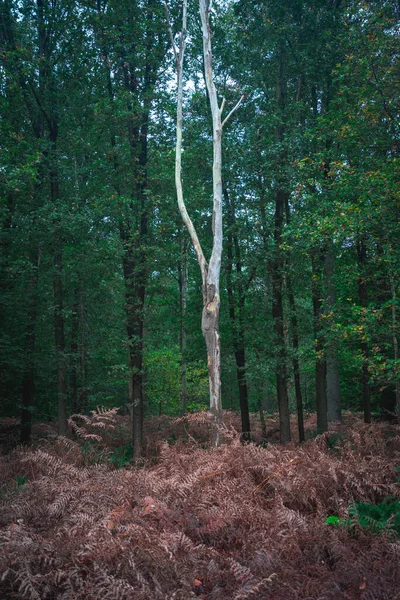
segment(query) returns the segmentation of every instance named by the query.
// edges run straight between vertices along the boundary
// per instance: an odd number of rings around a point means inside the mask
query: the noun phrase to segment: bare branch
[[[176,62],[178,64],[179,59],[177,49],[177,47],[175,43],[171,25],[170,16],[170,14],[167,2],[165,0],[164,4],[167,20],[168,29],[171,42]]]
[[[230,118],[239,107],[242,102],[244,98],[244,96],[243,94],[237,103],[227,116],[222,123],[222,128],[223,128]]]
[[[179,55],[175,50],[177,73],[178,96],[177,100],[176,145],[175,168],[175,180],[178,204],[182,219],[190,235],[200,268],[202,277],[203,287],[206,281],[208,266],[194,225],[187,211],[184,200],[182,183],[181,170],[182,140],[183,118],[183,64],[186,41],[187,0],[184,0],[183,5],[182,30],[180,37]],[[166,9],[168,8],[165,2]],[[173,33],[170,27],[171,34]]]

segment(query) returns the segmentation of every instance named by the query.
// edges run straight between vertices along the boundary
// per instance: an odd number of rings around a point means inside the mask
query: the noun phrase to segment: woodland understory
[[[372,519],[363,522],[351,509],[355,502],[375,505],[400,498],[396,469],[400,462],[400,439],[397,425],[383,423],[364,424],[360,417],[346,413],[343,424],[333,424],[330,432],[315,436],[316,421],[313,415],[305,419],[308,440],[301,445],[265,443],[258,420],[252,417],[253,443],[241,442],[239,416],[226,411],[222,431],[224,442],[218,449],[209,447],[209,415],[200,413],[180,418],[157,417],[146,423],[147,449],[142,460],[115,462],[130,438],[127,417],[119,417],[113,409],[75,420],[75,439],[57,436],[55,424],[35,424],[32,448],[18,447],[1,457],[0,563],[2,599],[56,600],[150,600],[154,599],[253,600],[393,600],[399,597],[400,522],[390,519],[376,531]],[[269,439],[279,438],[279,423],[275,415],[266,420]]]

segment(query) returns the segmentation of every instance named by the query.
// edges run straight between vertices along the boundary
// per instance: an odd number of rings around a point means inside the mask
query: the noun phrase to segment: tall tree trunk
[[[57,372],[57,397],[58,429],[59,435],[66,435],[68,426],[67,419],[67,365],[65,353],[65,331],[63,305],[63,254],[61,225],[56,217],[54,240],[53,269],[54,322]],[[59,199],[59,179],[57,161],[57,150],[58,124],[53,120],[50,131],[50,141],[51,145],[48,158],[50,165],[49,177],[50,179],[50,195],[53,206],[56,205]]]
[[[144,405],[143,382],[144,317],[147,276],[146,240],[148,232],[147,179],[148,157],[148,129],[150,114],[150,95],[151,81],[149,63],[146,63],[144,88],[145,100],[140,115],[136,114],[128,123],[128,138],[131,150],[132,169],[135,179],[135,187],[132,193],[132,200],[129,215],[126,222],[120,224],[120,231],[124,249],[123,264],[125,287],[128,344],[129,350],[129,401],[131,405],[133,446],[134,455],[138,457],[142,453],[143,439]],[[126,87],[132,94],[136,92],[137,81],[133,75],[126,73]],[[141,120],[139,127],[134,123],[137,119]],[[133,106],[128,107],[133,111]]]
[[[322,272],[325,256],[321,250],[314,250],[311,255],[312,261],[312,297],[314,322],[314,331],[316,359],[315,378],[316,403],[317,413],[317,429],[320,434],[328,430],[327,404],[326,379],[326,359],[324,345],[324,340],[321,323],[322,313],[322,303],[323,291]]]
[[[295,301],[290,278],[287,278],[289,304],[291,312],[292,337],[292,341],[294,353],[292,361],[293,367],[296,400],[296,404],[298,423],[299,441],[301,442],[305,441],[305,439],[303,405],[302,394],[301,390],[300,369],[298,356],[299,350],[299,341],[297,317]]]
[[[299,441],[301,442],[305,441],[303,402],[301,388],[299,357],[299,338],[297,316],[296,307],[292,284],[291,277],[288,268],[288,273],[286,277],[288,294],[291,316],[291,331],[292,343],[294,352],[292,361],[294,376],[296,404],[298,423]],[[290,222],[290,211],[289,198],[286,198],[286,219],[288,226]],[[288,252],[287,260],[289,266],[290,263],[290,254]]]
[[[188,268],[188,248],[186,240],[182,238],[181,243],[181,255],[178,269],[179,275],[179,284],[180,300],[181,318],[180,339],[181,363],[181,414],[185,416],[187,409],[187,359],[186,354],[187,348],[186,325],[187,292]]]
[[[207,345],[210,394],[210,408],[212,416],[212,445],[217,446],[222,442],[220,426],[222,422],[221,380],[219,321],[220,305],[220,295],[219,291],[223,236],[222,221],[222,125],[221,115],[224,103],[219,107],[217,93],[213,78],[211,41],[212,37],[209,20],[210,8],[208,0],[199,0],[199,4],[203,38],[203,53],[206,85],[209,96],[212,116],[213,133],[213,244],[211,258],[207,269],[203,291],[204,308],[202,318],[202,331]]]
[[[54,306],[54,317],[55,339],[56,352],[57,374],[57,399],[58,429],[59,435],[65,435],[67,432],[67,387],[66,368],[65,345],[64,320],[63,311],[63,295],[62,280],[63,260],[60,234],[56,235],[56,247],[53,262],[53,284]]]
[[[73,293],[74,301],[73,299],[71,330],[71,340],[70,351],[71,355],[70,362],[70,383],[71,405],[71,411],[73,415],[81,412],[81,408],[79,405],[78,378],[79,352],[79,307],[80,303],[79,298],[79,289],[75,286]]]
[[[220,296],[219,292],[223,234],[222,223],[222,128],[232,113],[239,105],[241,100],[222,123],[221,117],[225,101],[219,106],[213,78],[212,62],[211,33],[209,19],[210,5],[208,0],[199,0],[199,5],[203,38],[203,51],[205,80],[211,108],[213,129],[213,214],[212,218],[213,238],[212,252],[209,264],[207,264],[196,230],[188,214],[183,197],[181,172],[182,136],[183,117],[182,108],[183,86],[183,64],[186,41],[187,11],[187,0],[183,1],[182,29],[179,47],[176,46],[171,26],[169,27],[171,42],[175,55],[177,70],[178,96],[177,107],[175,180],[178,204],[182,219],[189,232],[201,271],[203,292],[202,330],[207,349],[210,396],[211,428],[211,444],[218,447],[222,440],[221,434],[222,416],[220,365],[220,347],[219,326]],[[168,17],[169,15],[167,4],[165,4]]]
[[[365,319],[368,301],[366,274],[367,253],[365,235],[360,237],[357,243],[357,254],[359,269],[358,288],[360,303],[363,310],[363,315],[362,319],[365,327]],[[361,346],[361,350],[363,358],[362,371],[363,399],[364,420],[366,424],[371,422],[371,397],[369,365],[369,352],[368,345],[363,336],[362,335]]]
[[[274,328],[276,352],[276,380],[280,427],[280,440],[282,444],[291,441],[290,423],[289,402],[287,390],[287,368],[286,363],[287,359],[285,342],[284,329],[283,294],[283,260],[280,249],[283,220],[283,212],[285,197],[283,190],[278,190],[276,195],[275,226],[274,236],[275,240],[275,257],[272,263],[272,293],[273,297],[272,306],[272,313],[274,324]]]
[[[86,337],[87,333],[85,329],[85,320],[84,301],[81,293],[79,308],[80,334],[79,363],[80,379],[78,403],[81,414],[86,414],[88,410],[88,400],[87,377],[86,345]]]
[[[10,190],[7,195],[7,207],[1,233],[0,254],[0,332],[5,331],[5,322],[7,311],[7,306],[8,294],[11,286],[8,272],[9,252],[11,244],[11,232],[14,209],[14,195]],[[6,373],[6,365],[0,365],[0,393],[2,393],[3,372]],[[8,390],[4,389],[4,399]]]
[[[262,384],[257,385],[257,401],[260,420],[261,434],[264,439],[267,437],[266,424],[264,411],[268,410],[268,382],[266,388],[266,397],[264,396]],[[255,354],[259,364],[260,362],[260,354],[257,348],[255,348]]]
[[[27,298],[28,308],[28,315],[27,332],[25,338],[25,347],[24,351],[25,357],[22,392],[21,424],[20,443],[24,445],[30,445],[32,433],[32,420],[34,405],[35,377],[35,372],[34,355],[36,343],[37,308],[38,300],[38,276],[40,255],[39,248],[36,244],[31,246],[30,257],[30,261],[31,269],[29,285],[29,293]]]
[[[337,352],[338,352],[337,344],[334,338],[334,333],[331,333],[326,345],[327,385],[327,405],[328,421],[342,421],[341,406],[340,383]],[[326,292],[325,313],[332,328],[334,321],[334,314],[336,298],[335,289],[335,284],[333,279],[334,273],[334,261],[335,259],[332,246],[327,251],[324,263],[325,271],[325,288]]]
[[[284,259],[281,248],[284,217],[287,200],[287,194],[284,188],[284,182],[280,174],[286,160],[283,151],[278,158],[277,170],[278,174],[278,186],[275,193],[274,243],[274,257],[271,264],[272,272],[272,313],[274,325],[276,352],[276,373],[277,391],[280,425],[280,438],[282,444],[291,441],[289,402],[287,390],[287,380],[286,349],[284,329],[283,288],[284,279],[283,275],[284,267]],[[275,131],[275,141],[279,144],[283,142],[286,101],[286,90],[285,65],[286,56],[283,43],[279,52],[278,72],[276,86],[276,101],[279,114],[279,123]]]
[[[396,291],[394,277],[390,275],[390,283],[392,299],[391,311],[392,317],[392,338],[393,342],[394,362],[395,393],[396,403],[396,410],[397,420],[400,425],[400,384],[399,361],[399,348],[397,334],[397,325],[396,304],[397,300],[396,295]]]
[[[235,205],[234,200],[230,198],[227,188],[223,190],[227,208],[227,223],[228,227],[227,240],[227,285],[229,309],[229,313],[232,326],[234,351],[238,384],[241,415],[242,433],[243,440],[250,440],[250,422],[248,402],[248,391],[246,371],[246,357],[244,339],[244,324],[243,324],[245,301],[245,290],[242,280],[242,268],[240,248],[236,231],[236,222]],[[233,265],[235,261],[236,275],[238,279],[236,286],[233,284],[232,277]],[[236,302],[235,295],[239,298]],[[234,247],[235,249],[235,260],[234,257]]]

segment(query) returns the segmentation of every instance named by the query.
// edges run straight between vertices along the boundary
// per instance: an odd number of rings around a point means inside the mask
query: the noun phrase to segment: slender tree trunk
[[[325,258],[321,250],[312,252],[312,294],[314,325],[314,331],[316,359],[315,380],[317,419],[317,429],[320,434],[328,430],[327,404],[326,379],[326,361],[324,345],[324,340],[321,323],[322,313],[322,298],[323,294],[322,275],[322,268]]]
[[[295,389],[298,424],[299,440],[301,442],[305,441],[305,439],[303,405],[300,376],[299,355],[299,338],[297,316],[296,307],[292,284],[291,278],[288,268],[288,273],[286,277],[289,303],[291,314],[291,331],[292,343],[294,352],[292,362],[293,366]],[[286,219],[288,226],[290,222],[290,210],[289,199],[286,197]],[[291,258],[289,252],[288,254],[287,261],[289,266]]]
[[[81,328],[80,343],[80,355],[79,359],[80,371],[80,382],[78,403],[82,414],[86,414],[88,410],[88,400],[87,377],[86,345],[86,337],[87,333],[85,329],[85,320],[84,305],[82,295],[81,295],[79,307],[79,316]]]
[[[179,285],[180,297],[181,317],[180,340],[180,348],[182,360],[181,365],[181,414],[185,416],[187,409],[187,363],[186,352],[187,348],[186,325],[187,292],[188,268],[188,248],[186,240],[182,238],[181,245],[181,258],[179,266]]]
[[[5,331],[5,322],[7,311],[7,305],[8,295],[11,287],[10,280],[8,273],[9,253],[11,242],[11,231],[14,208],[14,194],[10,191],[7,195],[7,207],[1,233],[0,256],[0,331]],[[3,371],[5,376],[6,366],[0,365],[0,393],[4,398],[9,394],[9,390],[3,388],[2,382],[6,380],[3,376]]]
[[[267,436],[265,416],[265,412],[268,411],[268,380],[265,386],[265,395],[263,392],[263,386],[260,382],[257,387],[257,401],[260,419],[261,433],[262,436],[265,440]],[[255,349],[255,353],[258,363],[261,364],[261,359],[259,351],[256,347]]]
[[[263,406],[263,399],[262,395],[259,390],[257,401],[260,420],[261,434],[262,438],[266,439],[267,437],[266,424]]]
[[[182,134],[183,118],[182,108],[183,88],[183,64],[186,41],[187,13],[187,0],[183,1],[182,29],[179,47],[176,46],[171,26],[169,28],[172,47],[175,55],[177,70],[178,95],[177,108],[175,180],[178,204],[182,219],[189,232],[201,271],[203,290],[202,330],[207,349],[210,396],[211,428],[211,444],[218,447],[222,440],[221,434],[222,416],[220,365],[220,347],[219,326],[220,296],[219,292],[223,234],[222,221],[222,128],[232,113],[239,105],[241,100],[222,123],[221,117],[225,101],[219,106],[213,78],[211,38],[211,32],[209,20],[210,5],[208,0],[199,0],[199,5],[203,38],[203,52],[205,80],[211,108],[213,129],[213,213],[212,217],[213,239],[212,254],[208,265],[206,260],[194,226],[189,216],[184,202],[181,175]],[[168,5],[164,4],[169,18]]]
[[[399,348],[397,334],[397,326],[396,303],[397,300],[396,295],[396,291],[395,284],[393,276],[390,276],[390,283],[392,299],[391,311],[392,315],[392,337],[393,341],[394,361],[395,394],[396,400],[396,413],[398,422],[400,425],[400,384],[399,361]]]
[[[78,350],[79,330],[79,289],[75,286],[73,293],[74,299],[72,309],[71,338],[70,353],[71,351],[70,366],[70,383],[71,405],[71,412],[74,414],[81,413],[81,408],[78,399],[79,394],[78,391],[78,374],[79,354]]]
[[[30,256],[31,271],[29,285],[29,292],[27,300],[29,306],[27,315],[28,319],[27,332],[25,338],[25,362],[23,378],[22,395],[21,422],[20,442],[24,445],[30,445],[32,433],[32,420],[34,405],[35,377],[35,370],[34,355],[36,343],[37,308],[38,300],[38,275],[40,255],[38,246],[34,245],[31,249]]]
[[[243,323],[245,303],[245,291],[241,280],[242,274],[242,266],[241,261],[240,248],[235,229],[236,225],[235,205],[233,199],[231,200],[227,189],[224,187],[224,193],[227,209],[227,223],[228,227],[227,242],[227,285],[229,308],[229,313],[232,326],[234,351],[238,384],[241,415],[242,433],[243,440],[250,440],[250,422],[248,402],[248,391],[246,371],[246,357],[244,341],[244,327]],[[238,281],[236,286],[233,285],[232,278],[233,265],[234,261],[233,248],[235,248],[236,260],[236,273]],[[238,302],[235,302],[235,293],[234,286],[237,290]]]
[[[368,301],[366,277],[366,272],[367,254],[365,240],[365,236],[362,236],[357,243],[357,253],[359,268],[358,288],[360,303],[363,310],[363,315],[362,320],[365,324],[365,319]],[[363,358],[362,372],[363,398],[364,420],[366,424],[371,422],[371,393],[369,381],[370,381],[369,364],[369,352],[368,345],[362,335],[361,346],[361,350]]]
[[[126,294],[127,333],[129,350],[129,401],[131,405],[133,446],[134,455],[138,457],[142,453],[143,439],[144,405],[143,382],[144,317],[144,313],[147,277],[147,271],[146,240],[148,232],[147,182],[148,147],[148,126],[150,115],[150,101],[149,97],[151,84],[149,72],[150,67],[147,62],[145,81],[145,100],[141,115],[135,115],[136,119],[140,118],[140,126],[134,125],[134,119],[130,119],[128,125],[128,138],[131,149],[132,170],[135,177],[135,187],[132,192],[131,213],[125,223],[120,223],[120,232],[124,250],[123,266]],[[136,80],[126,72],[126,87],[132,94],[136,92]]]
[[[327,385],[328,421],[342,421],[341,406],[340,383],[337,352],[338,352],[337,344],[334,338],[334,333],[331,333],[330,338],[327,342],[326,347]],[[325,313],[332,328],[334,321],[333,317],[334,313],[336,299],[335,286],[333,278],[334,272],[334,257],[333,248],[329,248],[324,261],[325,273],[325,284],[326,294]]]
[[[276,352],[276,379],[280,426],[280,439],[282,444],[291,441],[289,402],[287,388],[287,363],[284,324],[283,293],[284,275],[284,259],[281,248],[284,217],[287,200],[287,194],[284,188],[285,183],[281,175],[282,169],[287,160],[283,150],[277,160],[278,183],[275,195],[274,240],[274,255],[271,266],[272,274],[272,313],[274,325]],[[275,131],[275,142],[282,145],[285,132],[284,128],[286,103],[286,84],[285,69],[286,53],[282,43],[279,52],[278,71],[276,85],[276,103],[279,115],[279,123]]]
[[[219,329],[220,295],[219,291],[223,236],[222,221],[222,122],[221,117],[223,105],[219,106],[213,77],[211,41],[212,37],[209,19],[210,8],[208,0],[199,0],[199,4],[203,38],[203,51],[206,85],[208,91],[212,115],[213,133],[213,241],[212,252],[205,279],[205,285],[203,290],[204,306],[202,318],[202,331],[207,345],[210,394],[210,408],[212,416],[212,444],[217,447],[222,441],[220,427],[222,423],[220,343]]]
[[[283,212],[285,196],[282,190],[278,190],[276,197],[275,222],[274,239],[275,237],[275,257],[272,263],[272,293],[273,297],[272,312],[274,326],[276,353],[276,376],[277,392],[280,426],[280,437],[281,443],[288,443],[291,439],[290,424],[289,401],[287,391],[287,371],[286,360],[287,360],[286,351],[284,329],[283,296],[283,260],[280,249],[283,220]]]
[[[294,351],[294,355],[292,360],[294,376],[296,403],[298,422],[299,441],[301,442],[305,441],[305,439],[303,405],[302,394],[301,390],[300,369],[298,356],[299,348],[299,342],[298,327],[296,311],[295,301],[290,279],[290,278],[287,279],[288,289],[288,294],[291,313],[292,337],[292,342]]]
[[[54,254],[53,267],[53,277],[54,313],[55,338],[57,369],[58,425],[58,429],[59,435],[65,435],[67,432],[67,389],[66,368],[63,305],[62,273],[63,265],[61,243],[60,238],[57,236],[56,242],[57,246]]]
[[[65,333],[63,303],[63,255],[61,226],[58,222],[55,227],[54,242],[53,269],[54,320],[57,371],[58,423],[59,435],[66,435],[68,426],[67,419],[67,368],[65,352]],[[56,143],[58,135],[58,125],[54,121],[50,133],[51,147],[49,159],[51,166],[49,175],[50,177],[50,193],[52,204],[55,205],[59,199],[59,181],[56,151],[57,153]]]

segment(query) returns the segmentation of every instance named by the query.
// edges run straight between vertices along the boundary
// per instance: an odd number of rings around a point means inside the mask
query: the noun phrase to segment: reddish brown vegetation
[[[356,420],[334,449],[327,434],[297,447],[242,445],[232,426],[233,416],[225,435],[226,443],[215,451],[205,447],[207,428],[204,416],[194,415],[174,422],[153,421],[148,453],[158,457],[156,465],[148,459],[144,464],[116,470],[107,463],[107,451],[102,451],[103,464],[90,464],[98,454],[82,450],[80,444],[59,437],[30,450],[18,449],[1,458],[2,489],[1,512],[0,598],[91,600],[189,599],[218,600],[394,599],[399,592],[400,543],[389,536],[373,537],[356,525],[352,530],[325,525],[326,516],[334,514],[345,518],[351,500],[378,503],[389,495],[399,495],[395,467],[400,464],[400,437],[384,423],[367,426]],[[186,438],[171,447],[161,441],[173,432]],[[97,426],[100,436],[107,435],[108,428]],[[170,427],[168,434],[159,424]]]

